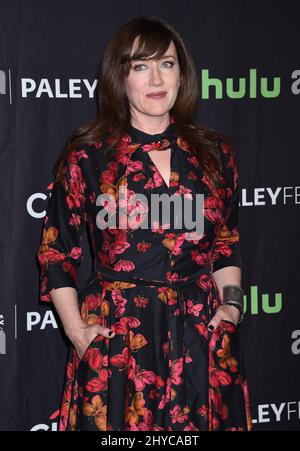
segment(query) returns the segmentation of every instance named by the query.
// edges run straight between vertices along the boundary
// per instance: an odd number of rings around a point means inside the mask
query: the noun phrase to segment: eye
[[[137,64],[139,65],[135,65],[134,64],[133,69],[139,71],[140,70],[139,67],[144,66],[146,65],[144,64]]]
[[[172,61],[166,61],[162,64],[170,64],[172,65],[167,67],[171,67],[174,66],[174,62]]]

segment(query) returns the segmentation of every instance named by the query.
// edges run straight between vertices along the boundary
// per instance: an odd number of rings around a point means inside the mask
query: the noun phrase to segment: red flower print
[[[140,252],[146,252],[147,250],[151,248],[151,244],[149,243],[147,243],[143,241],[137,244],[137,250]]]
[[[129,272],[134,270],[135,268],[135,266],[133,262],[128,260],[119,260],[114,266],[114,270],[117,271],[125,271]]]
[[[122,294],[121,290],[115,289],[113,290],[112,291],[112,297],[114,304],[116,307],[116,317],[118,318],[124,313],[125,309],[125,304],[128,302],[127,299],[122,296]]]
[[[173,361],[170,361],[171,371],[171,382],[175,385],[179,385],[183,382],[182,381],[181,375],[183,371],[183,359],[182,357],[177,360]]]
[[[205,323],[201,323],[199,324],[194,324],[194,327],[197,329],[198,333],[207,339],[208,338],[208,334],[207,325],[206,327]]]
[[[194,304],[192,300],[187,300],[187,312],[188,314],[192,314],[194,316],[199,316],[200,313],[203,308],[203,304],[197,303],[199,304]]]
[[[128,366],[130,358],[130,355],[128,347],[124,348],[121,354],[118,354],[109,358],[109,362],[112,366],[113,365],[122,370],[126,368]]]
[[[98,376],[89,380],[87,384],[85,386],[86,390],[90,392],[98,392],[103,390],[107,390],[108,384],[108,370],[103,368],[98,372]]]
[[[149,302],[149,298],[148,298],[141,296],[134,296],[133,300],[136,306],[139,307],[143,308],[147,307],[147,306]]]
[[[187,408],[181,409],[180,405],[178,403],[171,411],[170,409],[170,414],[172,418],[172,423],[176,423],[177,422],[182,423],[186,420],[188,419],[187,413],[188,415],[189,409]]]
[[[197,410],[197,414],[198,413],[206,419],[207,419],[208,415],[208,407],[207,405],[203,405]]]
[[[71,250],[70,254],[69,255],[72,259],[76,260],[81,258],[82,253],[82,249],[79,247],[73,247]]]
[[[219,387],[219,385],[229,385],[231,382],[231,378],[229,374],[227,372],[216,369],[215,366],[210,364],[209,369],[209,382],[212,387]]]
[[[131,360],[131,364],[129,369],[128,367],[128,378],[134,382],[135,388],[137,391],[141,391],[145,388],[146,384],[151,384],[155,383],[156,379],[156,376],[154,372],[149,370],[139,370],[140,366],[136,364],[136,360],[132,357]]]

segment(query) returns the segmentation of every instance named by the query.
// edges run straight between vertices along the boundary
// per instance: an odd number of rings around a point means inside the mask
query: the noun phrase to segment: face
[[[156,117],[160,117],[169,116],[169,111],[175,103],[180,83],[180,71],[176,48],[172,40],[170,46],[160,60],[149,59],[132,61],[130,71],[128,76],[125,80],[125,88],[127,97],[129,101],[132,116],[139,122],[145,122],[145,120]],[[160,96],[153,96],[158,93],[164,93]],[[135,48],[136,40],[134,42],[132,54]]]

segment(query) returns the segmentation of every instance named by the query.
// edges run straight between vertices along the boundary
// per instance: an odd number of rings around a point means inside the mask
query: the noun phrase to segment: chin
[[[163,115],[169,112],[170,110],[169,106],[165,107],[167,106],[161,107],[157,106],[156,108],[145,108],[144,111],[148,114],[159,115]]]
[[[167,111],[163,110],[165,111],[159,112],[150,111],[152,112],[146,112],[146,114],[148,114],[150,116],[163,116],[169,113],[169,110],[165,110]]]

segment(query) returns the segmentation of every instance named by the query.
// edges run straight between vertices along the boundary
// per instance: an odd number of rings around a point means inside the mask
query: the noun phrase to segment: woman
[[[112,37],[102,62],[99,78],[98,114],[96,119],[74,133],[57,162],[52,195],[48,205],[38,257],[41,269],[41,300],[54,303],[71,343],[60,414],[59,430],[167,430],[251,430],[251,417],[247,383],[236,330],[241,317],[241,260],[239,252],[237,171],[232,148],[225,136],[210,129],[194,125],[193,121],[198,101],[197,80],[193,63],[182,40],[176,31],[160,19],[139,17],[128,22]],[[175,221],[183,214],[183,203],[176,204],[166,221],[159,215],[150,223],[150,201],[162,194],[168,199],[192,200],[192,210],[204,219],[202,233]],[[82,258],[81,246],[86,225],[92,245],[93,270],[83,290],[77,292],[76,273]],[[204,207],[200,214],[193,203],[198,195],[204,196]],[[122,213],[127,200],[127,223]],[[137,203],[133,202],[137,195],[142,195]]]

